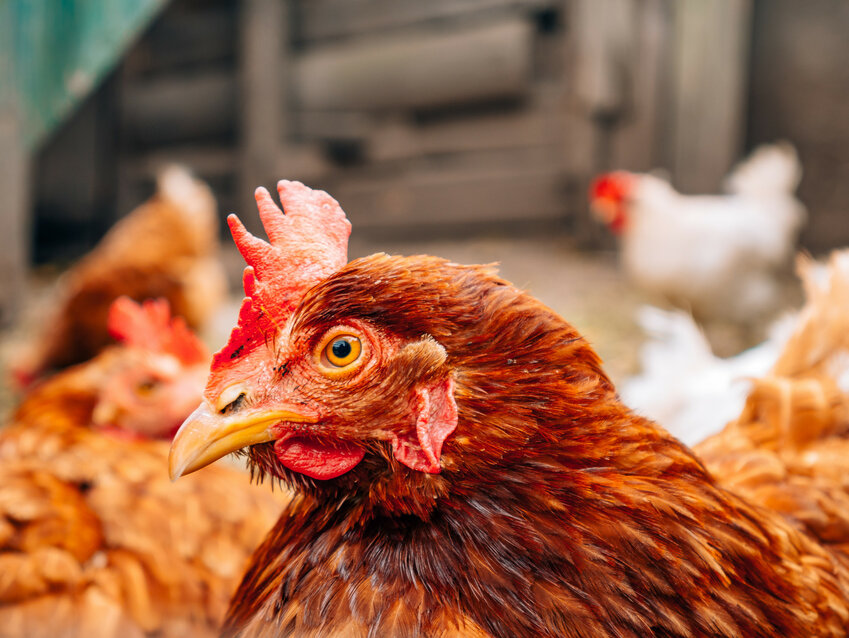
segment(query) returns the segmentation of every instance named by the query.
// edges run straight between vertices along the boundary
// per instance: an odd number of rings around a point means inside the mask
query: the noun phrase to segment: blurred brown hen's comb
[[[147,300],[140,304],[127,297],[120,297],[114,301],[110,307],[108,319],[108,328],[111,335],[122,343],[152,352],[170,354],[187,366],[207,362],[209,357],[207,348],[187,326],[181,317],[172,318],[169,305],[166,299]]]
[[[277,185],[280,200],[285,211],[285,216],[265,188],[257,188],[255,195],[262,224],[269,238],[269,243],[250,234],[235,215],[228,216],[228,223],[237,248],[247,263],[243,277],[244,295],[237,326],[232,330],[228,343],[213,357],[212,372],[266,343],[266,336],[273,334],[285,321],[306,291],[338,270],[347,263],[347,241],[352,227],[338,203],[324,191],[313,190],[299,182],[282,180]]]

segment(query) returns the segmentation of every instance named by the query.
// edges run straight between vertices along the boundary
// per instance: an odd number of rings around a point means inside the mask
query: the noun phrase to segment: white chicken
[[[781,305],[781,273],[791,264],[799,232],[806,217],[806,209],[793,195],[801,177],[801,169],[795,149],[786,142],[758,148],[726,178],[725,195],[681,195],[665,180],[655,175],[615,172],[601,176],[594,183],[590,194],[593,210],[612,230],[622,236],[622,263],[629,277],[649,295],[690,311],[699,322],[723,321],[748,325],[758,325],[775,313]]]
[[[647,305],[639,310],[638,321],[649,338],[640,351],[641,373],[620,384],[620,394],[624,402],[637,412],[658,422],[685,444],[694,445],[718,431],[741,413],[750,389],[749,380],[765,376],[777,361],[796,323],[796,318],[790,314],[772,325],[768,340],[733,357],[721,358],[714,354],[709,343],[690,315],[682,311],[666,311]]]

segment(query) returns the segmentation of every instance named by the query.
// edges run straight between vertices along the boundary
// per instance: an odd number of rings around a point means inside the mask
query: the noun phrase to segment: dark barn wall
[[[797,146],[805,171],[798,195],[810,209],[809,224],[803,236],[803,244],[811,250],[820,251],[849,244],[849,2],[842,0],[757,0],[755,7],[748,114],[748,146],[784,138]]]

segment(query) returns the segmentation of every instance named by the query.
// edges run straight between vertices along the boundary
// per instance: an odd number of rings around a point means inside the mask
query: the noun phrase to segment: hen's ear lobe
[[[441,451],[445,440],[457,427],[457,408],[454,396],[454,380],[450,376],[444,380],[416,389],[415,424],[415,434],[406,434],[395,436],[392,442],[394,456],[401,463],[415,470],[428,473],[439,473]]]

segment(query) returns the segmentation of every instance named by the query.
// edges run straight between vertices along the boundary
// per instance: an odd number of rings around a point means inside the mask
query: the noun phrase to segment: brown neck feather
[[[490,480],[453,478],[449,495],[436,499],[427,521],[416,515],[371,515],[365,518],[355,500],[339,504],[303,495],[294,503],[259,550],[231,606],[226,636],[247,624],[263,609],[297,616],[302,626],[330,628],[360,614],[364,626],[380,628],[389,602],[398,600],[420,635],[434,635],[439,628],[425,610],[453,608],[495,636],[702,635],[709,621],[725,628],[714,635],[768,636],[780,630],[790,635],[804,635],[804,610],[784,603],[811,594],[808,584],[787,579],[798,565],[787,564],[783,553],[787,534],[803,547],[809,542],[776,518],[755,510],[719,488],[689,451],[645,420],[624,417],[614,428],[622,432],[620,453],[578,464],[570,453],[528,456]]]
[[[284,635],[322,635],[353,621],[371,630],[370,635],[391,635],[400,625],[408,635],[438,635],[444,628],[434,610],[452,609],[494,636],[740,636],[805,635],[813,615],[835,623],[840,617],[827,603],[836,592],[849,591],[849,578],[828,553],[774,514],[754,507],[719,487],[692,452],[655,424],[634,415],[620,403],[594,352],[572,327],[536,301],[481,270],[464,269],[433,258],[410,258],[403,263],[383,255],[352,263],[308,296],[303,304],[326,317],[355,317],[374,322],[411,339],[427,333],[445,347],[455,377],[459,424],[443,449],[441,474],[429,475],[387,464],[388,455],[377,446],[353,472],[323,484],[283,474],[302,491],[258,551],[231,606],[225,636],[275,615]],[[391,281],[392,289],[361,291],[362,281]],[[439,313],[433,312],[432,299],[439,299]],[[802,564],[813,556],[819,567]]]

